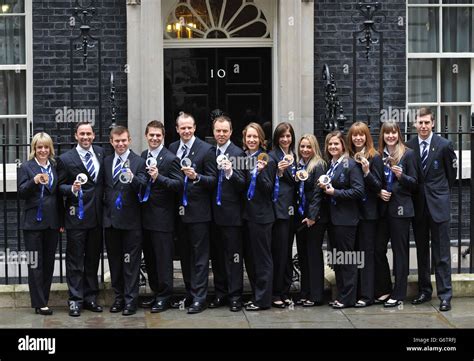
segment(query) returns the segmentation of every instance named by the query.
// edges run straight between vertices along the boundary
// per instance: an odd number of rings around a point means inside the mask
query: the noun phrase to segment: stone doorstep
[[[21,284],[19,285],[0,285],[0,308],[30,308],[30,303],[29,288],[27,284]],[[474,274],[452,274],[453,293],[455,297],[474,297]],[[54,283],[51,288],[50,299],[49,305],[52,307],[67,307],[68,289],[66,283]],[[100,285],[100,291],[98,303],[102,305],[110,305],[113,301],[113,292],[111,288],[110,277],[110,273],[105,273],[105,283]],[[326,266],[325,271],[325,289],[331,292],[334,298],[336,294],[335,274],[333,270]],[[417,294],[417,275],[410,275],[408,281],[408,289],[407,298],[414,298]],[[184,294],[184,286],[181,276],[174,281],[178,281],[174,291],[178,294]],[[431,275],[433,289],[436,290],[435,276]],[[141,287],[141,294],[146,292],[145,288]],[[436,292],[434,291],[433,297],[436,297]],[[212,285],[210,289],[212,293]]]

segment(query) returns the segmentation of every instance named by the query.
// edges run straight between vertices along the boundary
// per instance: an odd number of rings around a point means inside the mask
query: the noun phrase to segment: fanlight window
[[[269,28],[267,20],[263,12],[253,1],[235,0],[179,0],[168,17],[165,32],[165,39],[190,39],[194,38],[207,39],[218,39],[251,37],[254,38],[270,38]]]

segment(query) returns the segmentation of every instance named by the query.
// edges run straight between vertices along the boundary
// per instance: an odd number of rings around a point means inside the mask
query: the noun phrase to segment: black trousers
[[[271,308],[273,279],[273,264],[271,251],[272,233],[272,229],[273,223],[263,224],[259,224],[248,221],[247,223],[249,240],[251,248],[253,262],[253,266],[255,271],[254,299],[254,303],[262,308]]]
[[[179,222],[178,235],[178,243],[183,277],[188,295],[194,302],[206,302],[208,287],[209,265],[209,222],[195,223],[187,223]]]
[[[69,301],[77,303],[81,306],[83,302],[95,302],[99,291],[98,274],[98,270],[100,259],[100,255],[102,248],[102,227],[99,226],[91,229],[67,229],[67,235],[66,258],[66,275],[69,292]]]
[[[377,220],[360,220],[357,230],[356,245],[356,251],[363,253],[364,261],[364,267],[358,269],[358,299],[370,303],[374,303],[375,272],[375,247],[377,232]]]
[[[211,240],[212,246],[212,266],[214,279],[215,295],[220,298],[228,297],[229,301],[237,301],[241,300],[243,289],[243,271],[242,234],[240,226],[217,226],[213,227]]]
[[[143,251],[148,279],[149,284],[151,289],[154,294],[157,301],[166,301],[172,296],[173,290],[173,255],[174,251],[173,234],[172,232],[162,232],[143,229]]]
[[[142,229],[130,230],[122,230],[111,227],[105,229],[105,240],[111,277],[112,288],[115,294],[115,301],[120,302],[124,302],[136,307],[136,303],[138,298],[139,286],[139,276],[141,260],[142,244]]]
[[[309,300],[315,302],[322,302],[324,293],[324,261],[322,247],[325,233],[328,227],[328,223],[317,223],[310,227],[301,229],[296,235],[297,242],[298,258],[301,274],[301,289],[300,298]]]
[[[30,261],[28,265],[28,281],[32,308],[39,308],[47,306],[48,304],[54,269],[56,248],[58,243],[58,230],[46,229],[48,230],[32,231],[24,230],[25,250],[29,252],[35,252],[36,264]]]
[[[388,216],[379,221],[378,235],[375,250],[375,271],[376,275],[375,290],[375,297],[379,297],[385,294],[391,294],[391,299],[401,300],[405,299],[407,292],[407,288],[409,269],[409,229],[411,218],[397,218]],[[392,291],[391,286],[391,279],[389,266],[386,253],[389,239],[391,243],[393,254],[393,269],[395,277],[395,283]]]
[[[427,205],[425,205],[423,217],[415,219],[413,227],[417,252],[418,276],[419,293],[431,296],[432,292],[432,287],[430,273],[430,233],[431,235],[431,249],[433,264],[435,271],[437,294],[440,300],[450,300],[452,297],[451,272],[450,238],[449,233],[449,221],[438,223],[433,221]]]
[[[272,234],[271,250],[273,262],[273,295],[272,297],[273,301],[279,301],[288,297],[289,289],[288,283],[287,276],[289,259],[291,258],[290,253],[290,233],[292,229],[291,225],[294,220],[288,219],[277,219],[273,225]]]
[[[342,264],[334,263],[334,268],[338,293],[337,300],[345,305],[353,305],[356,303],[357,289],[357,265],[353,262],[348,262],[347,255],[355,250],[355,243],[357,226],[340,226],[331,224],[329,228],[329,237],[331,240],[331,246],[335,248],[329,250],[334,256],[334,252],[340,252],[344,257]]]
[[[255,272],[253,254],[251,244],[252,246],[251,240],[249,236],[249,229],[248,222],[245,221],[243,228],[243,253],[245,268],[249,281],[251,288],[252,294],[256,293],[255,292]]]

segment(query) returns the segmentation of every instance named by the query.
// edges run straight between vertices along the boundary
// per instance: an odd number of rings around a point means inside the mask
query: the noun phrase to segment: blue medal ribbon
[[[41,222],[43,218],[42,214],[43,202],[45,185],[43,184],[41,185],[40,198],[39,205],[37,211],[36,220],[39,222]]]
[[[257,172],[258,174],[257,167],[258,167],[257,164],[251,174],[251,180],[247,193],[247,198],[249,201],[252,200],[255,194],[255,190],[257,177]]]
[[[254,168],[251,173],[251,180],[247,193],[247,198],[249,201],[252,200],[255,194],[255,190],[257,177],[258,173],[258,161],[257,161]],[[263,151],[260,150],[256,152],[252,157],[255,157],[257,160],[258,155]]]
[[[185,208],[188,204],[187,193],[188,182],[188,178],[189,177],[185,176],[184,181],[184,185],[182,201],[182,204]]]
[[[305,181],[300,181],[299,190],[299,204],[298,211],[301,216],[303,216],[304,215],[306,200],[304,189],[305,183]]]
[[[122,192],[120,191],[118,196],[115,201],[115,206],[117,210],[121,210],[123,205],[122,200]]]
[[[221,203],[222,189],[222,185],[224,173],[225,172],[221,169],[219,172],[217,188],[216,203],[219,206],[221,206],[222,202]]]
[[[78,219],[82,220],[84,217],[84,211],[83,194],[82,187],[80,188],[78,192]]]
[[[277,173],[275,177],[275,182],[274,186],[273,195],[272,201],[275,202],[279,201],[278,200],[279,194],[280,183],[279,181],[278,170]]]
[[[392,192],[393,188],[393,177],[394,173],[393,172],[390,168],[385,165],[384,168],[384,173],[387,185],[386,184],[386,188],[387,192]]]
[[[43,183],[41,186],[40,197],[40,199],[36,217],[37,222],[41,222],[43,218],[42,210],[43,208],[43,202],[45,186]],[[51,192],[52,186],[52,178],[50,170],[50,166],[46,167],[47,168],[40,166],[41,169],[43,173],[47,173],[48,175],[48,188]]]
[[[185,176],[184,180],[183,195],[182,200],[182,204],[185,208],[188,204],[187,191],[189,180],[190,179],[186,176]],[[196,164],[193,163],[192,166],[194,168],[196,168]]]
[[[142,199],[141,190],[141,185],[140,187],[140,191],[138,194],[138,198],[140,203],[144,203],[148,201],[151,191],[152,179],[150,176],[150,178],[147,183],[147,184],[143,198]]]

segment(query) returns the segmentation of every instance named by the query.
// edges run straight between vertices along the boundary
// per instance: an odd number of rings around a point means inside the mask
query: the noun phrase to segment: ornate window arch
[[[252,0],[178,0],[172,9],[167,18],[164,34],[164,38],[169,40],[178,39],[219,39],[242,38],[257,38],[270,39],[270,25],[262,9]]]

